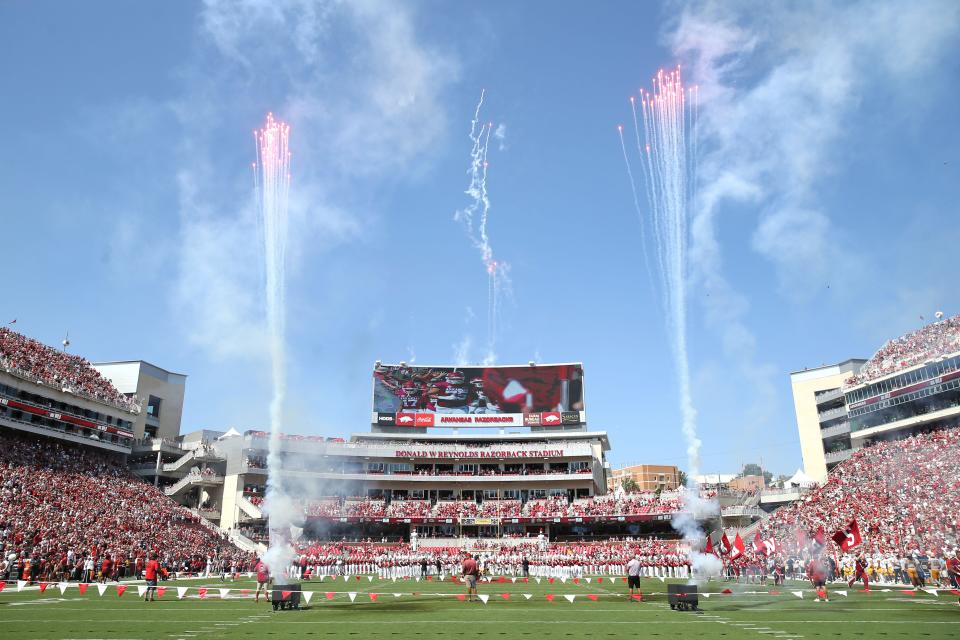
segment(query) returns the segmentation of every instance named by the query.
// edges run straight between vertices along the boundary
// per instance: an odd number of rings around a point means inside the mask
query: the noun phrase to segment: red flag
[[[732,546],[729,540],[725,531],[724,530],[720,543],[720,553],[724,555],[729,554],[732,548]]]
[[[555,581],[555,579],[551,577],[552,578],[548,578],[548,582],[549,584],[553,584]]]
[[[835,532],[832,538],[835,543],[844,551],[848,551],[862,542],[862,538],[855,518],[849,523],[845,529]]]
[[[459,601],[465,601],[465,597],[467,597],[463,594],[457,594],[456,597]]]
[[[335,593],[333,592],[325,592],[325,596],[327,600],[332,600],[334,597]]]
[[[158,598],[162,598],[165,593],[168,587],[160,586],[156,588],[156,594]]]
[[[755,553],[760,554],[765,554],[766,550],[762,539],[758,530],[752,543],[752,547]]]
[[[501,597],[505,600],[509,600],[511,594],[509,593],[500,593]]]
[[[42,594],[49,585],[49,583],[45,582],[41,582],[39,585],[39,589]]]
[[[283,600],[287,600],[293,592],[285,590],[281,590],[281,599]]]
[[[199,598],[204,599],[207,593],[207,588],[203,587],[202,587],[198,589]]]
[[[764,546],[764,551],[766,555],[771,555],[777,552],[778,548],[775,540],[772,537],[762,541],[762,543]]]
[[[596,581],[598,582],[596,583],[600,583],[602,582],[602,578],[600,577],[598,577]]]
[[[734,560],[740,557],[745,551],[745,546],[743,541],[738,531],[735,537],[732,547],[730,551],[730,558]]]
[[[826,545],[826,540],[825,531],[823,525],[820,525],[816,531],[814,535],[814,541],[822,547]]]
[[[80,583],[79,585],[78,583],[78,588],[82,596],[85,592],[89,586],[89,584],[87,583]]]
[[[706,540],[705,553],[710,554],[714,554],[715,556],[715,551],[713,545],[710,535],[708,535]]]
[[[117,585],[117,591],[118,597],[121,597],[128,587],[124,585]]]
[[[3,590],[6,586],[6,582],[4,581],[0,581],[0,592],[4,591]]]
[[[554,595],[552,594],[546,594],[546,598],[549,602],[553,602],[554,598]]]
[[[370,600],[374,602],[376,602],[379,594],[375,593],[370,593],[369,596]]]
[[[589,600],[597,602],[596,601],[598,600],[598,596],[594,594],[588,594],[587,597]]]

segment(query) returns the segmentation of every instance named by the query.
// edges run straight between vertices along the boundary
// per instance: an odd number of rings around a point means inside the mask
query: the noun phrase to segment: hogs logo
[[[541,414],[541,421],[543,425],[557,425],[561,423],[561,416],[560,412],[546,412]]]
[[[411,426],[414,424],[415,420],[414,414],[404,413],[398,413],[396,416],[396,424],[403,426]]]

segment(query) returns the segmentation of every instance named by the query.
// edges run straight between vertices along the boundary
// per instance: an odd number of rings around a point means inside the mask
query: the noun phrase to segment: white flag
[[[355,599],[357,595],[357,593],[355,592],[348,592],[348,595],[351,602],[353,602]]]
[[[393,576],[391,581],[395,583],[397,579],[396,576]]]
[[[96,585],[100,596],[102,597],[107,589],[107,585],[105,584],[99,584],[99,583]]]
[[[17,583],[17,591],[20,592],[27,585],[27,581],[22,580],[18,580]]]
[[[797,597],[802,599],[803,598],[803,594],[802,591],[795,591],[791,592]]]
[[[847,590],[837,590],[832,593],[834,593],[847,597],[848,593]]]
[[[147,591],[147,587],[142,585],[138,585],[137,587],[138,597],[143,597]]]
[[[482,594],[478,594],[478,598],[485,604],[486,604],[489,598],[489,595]]]
[[[183,599],[185,596],[188,589],[187,587],[177,587],[177,595],[178,599]]]
[[[418,582],[420,581],[420,577],[418,575],[416,578],[415,576],[415,581]]]
[[[68,587],[70,585],[69,584],[65,582],[61,582],[57,584],[60,591],[61,595],[63,595]]]
[[[592,581],[592,578],[588,577],[587,576],[586,581],[589,585]]]
[[[247,572],[246,575],[247,579],[252,578],[253,574],[252,572]]]
[[[565,577],[561,577],[561,582],[565,584],[565,583],[567,580],[567,578]]]
[[[541,583],[541,578],[539,577],[535,578],[535,579],[538,585],[539,584]]]
[[[349,576],[345,575],[344,576],[344,580],[346,583],[349,579]]]
[[[368,582],[372,582],[374,578],[372,577],[374,576],[367,576]]]
[[[322,583],[327,576],[325,574],[321,574],[319,577],[319,578]]]
[[[525,599],[529,600],[532,596],[533,595],[529,594],[523,593],[525,594],[522,594]]]
[[[564,595],[565,600],[566,599],[571,603],[573,603],[575,599],[576,596],[574,595]]]
[[[314,592],[310,591],[304,591],[303,590],[302,595],[306,603],[309,604]]]
[[[400,598],[402,594],[400,593],[393,593],[393,596],[396,598]]]
[[[221,599],[225,599],[229,593],[230,592],[230,588],[220,588],[219,591],[220,597]]]
[[[663,577],[658,576],[658,577],[662,584],[663,583],[665,582],[665,578]]]
[[[703,597],[708,598],[710,597],[711,593],[707,592],[703,592],[699,594],[703,596]]]
[[[512,577],[511,580],[512,583],[516,583],[517,578],[516,577]]]
[[[935,588],[922,588],[922,590],[934,596],[938,596],[938,590]]]

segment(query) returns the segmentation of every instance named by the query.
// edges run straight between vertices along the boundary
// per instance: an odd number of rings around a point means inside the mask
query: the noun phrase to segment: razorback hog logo
[[[404,425],[408,425],[413,424],[415,419],[413,414],[398,414],[396,418],[397,424]]]
[[[544,424],[556,424],[561,422],[561,417],[559,412],[549,412],[541,414],[541,422]]]

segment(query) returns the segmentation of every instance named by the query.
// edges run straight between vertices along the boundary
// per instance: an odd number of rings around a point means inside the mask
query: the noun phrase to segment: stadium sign
[[[450,413],[418,411],[397,413],[375,412],[372,417],[375,425],[384,426],[415,427],[443,427],[456,428],[460,427],[487,428],[505,427],[579,425],[585,423],[585,413],[580,411],[532,413],[496,413],[490,414]]]
[[[432,450],[395,450],[394,457],[400,458],[450,458],[454,459],[465,458],[539,458],[562,457],[566,455],[564,449],[524,450],[499,450],[465,449],[463,450],[444,451]]]

